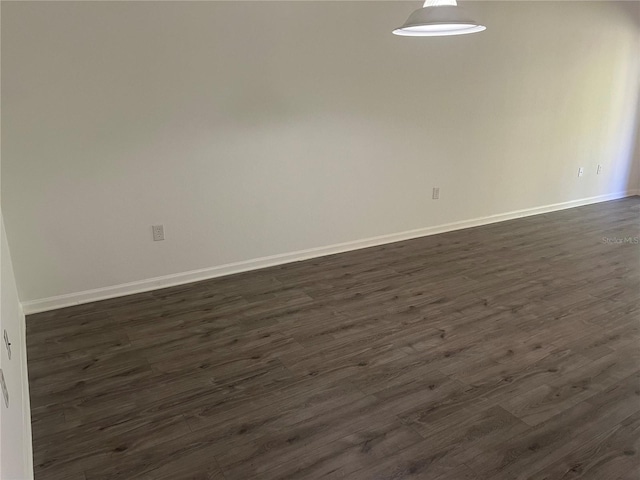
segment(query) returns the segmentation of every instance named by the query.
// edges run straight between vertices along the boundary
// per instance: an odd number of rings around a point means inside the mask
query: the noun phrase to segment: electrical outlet
[[[165,239],[164,234],[164,229],[163,225],[154,225],[153,227],[152,225],[153,239],[155,241],[162,241]]]
[[[597,168],[596,174],[598,175],[602,173],[602,166],[603,165],[599,164],[598,163]]]
[[[578,172],[578,177],[579,177],[583,176],[584,172],[584,168],[583,167],[579,167]]]
[[[8,355],[9,361],[11,358],[11,342],[9,341],[8,334],[7,330],[5,328],[4,333],[4,337],[5,345]]]
[[[5,405],[8,409],[9,405],[9,395],[7,387],[2,369],[0,369],[0,385],[4,399]]]
[[[432,194],[432,199],[436,200],[439,199],[439,187],[433,187]]]

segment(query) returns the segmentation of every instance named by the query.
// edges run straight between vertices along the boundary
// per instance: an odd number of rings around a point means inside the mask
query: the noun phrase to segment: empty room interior
[[[2,1],[0,5],[1,100],[0,473],[1,480],[572,480],[640,480],[640,1],[487,1],[479,0],[375,1]]]

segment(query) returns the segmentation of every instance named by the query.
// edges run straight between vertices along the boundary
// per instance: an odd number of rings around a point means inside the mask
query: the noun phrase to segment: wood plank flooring
[[[198,283],[33,315],[27,319],[28,360],[32,413],[35,471],[37,480],[168,479],[348,479],[355,480],[394,479],[463,480],[550,479],[638,480],[640,472],[640,244],[640,197],[624,199],[341,254]]]

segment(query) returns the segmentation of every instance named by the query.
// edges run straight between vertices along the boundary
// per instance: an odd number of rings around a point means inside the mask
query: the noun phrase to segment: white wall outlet
[[[162,225],[153,225],[152,228],[153,236],[153,240],[156,241],[162,241],[165,239],[164,234],[164,226]]]
[[[439,187],[433,187],[432,194],[432,199],[436,200],[439,199]]]
[[[583,167],[579,167],[578,172],[578,177],[579,177],[583,176],[584,172],[584,168]]]
[[[4,331],[4,339],[5,345],[7,352],[9,360],[11,359],[11,343],[9,340],[8,333],[6,329]]]
[[[597,166],[596,174],[598,175],[602,173],[602,166],[603,165],[599,164]]]

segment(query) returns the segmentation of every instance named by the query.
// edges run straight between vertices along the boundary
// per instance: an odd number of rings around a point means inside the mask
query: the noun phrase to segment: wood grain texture
[[[33,315],[27,319],[28,360],[33,428],[35,472],[37,480],[178,479],[240,480],[257,479],[419,479],[438,480],[589,479],[638,480],[640,472],[640,244],[640,198],[635,197],[371,248],[192,284]]]

